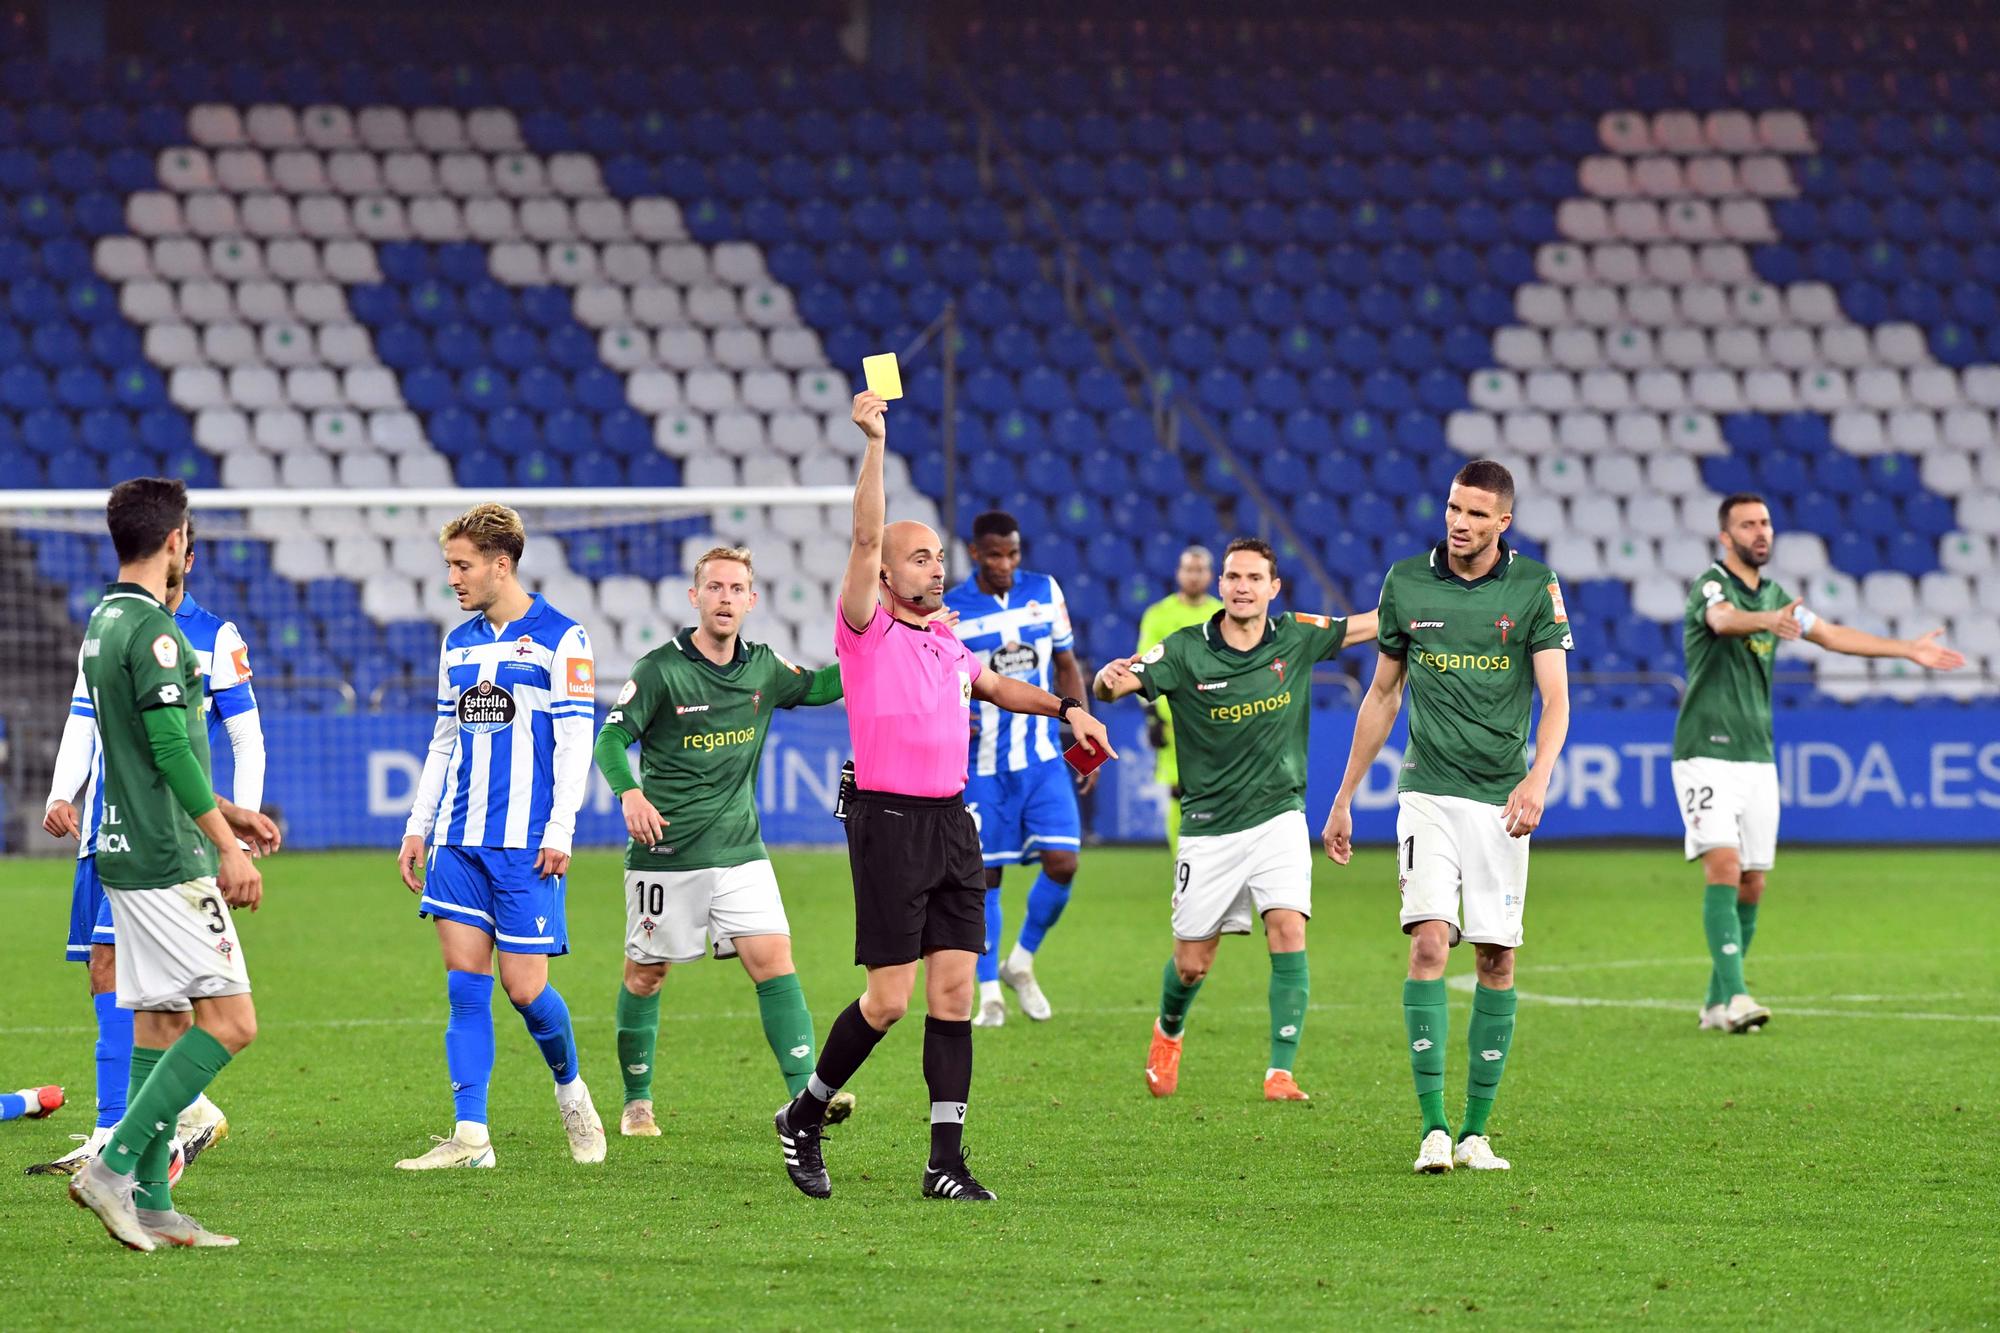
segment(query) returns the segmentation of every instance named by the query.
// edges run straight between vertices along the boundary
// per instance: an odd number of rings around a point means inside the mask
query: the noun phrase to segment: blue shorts
[[[536,849],[433,846],[418,914],[465,923],[489,934],[503,953],[562,955],[568,952],[565,912],[566,876],[542,877],[535,869]]]
[[[1056,758],[1019,771],[970,776],[963,797],[978,826],[983,862],[988,867],[1037,862],[1044,848],[1074,851],[1080,847],[1080,816],[1070,768],[1066,762]]]
[[[88,963],[92,944],[115,945],[116,940],[109,900],[100,880],[93,855],[81,858],[76,862],[66,959]]]

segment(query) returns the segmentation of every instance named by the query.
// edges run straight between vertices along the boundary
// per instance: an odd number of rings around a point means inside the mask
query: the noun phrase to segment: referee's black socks
[[[973,1049],[970,1020],[943,1020],[931,1015],[925,1021],[923,1070],[931,1101],[931,1136],[930,1165],[934,1170],[959,1160],[962,1155],[962,1138],[972,1071]]]
[[[791,1119],[796,1123],[822,1123],[830,1100],[858,1070],[885,1034],[874,1029],[863,1018],[858,998],[841,1011],[833,1023],[807,1086],[793,1102]],[[968,1023],[967,1071],[969,1080],[969,1027]]]

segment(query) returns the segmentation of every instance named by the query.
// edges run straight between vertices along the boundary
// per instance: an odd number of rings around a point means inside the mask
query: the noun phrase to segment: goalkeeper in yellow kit
[[[1212,553],[1205,547],[1194,543],[1183,551],[1176,570],[1176,592],[1149,607],[1142,616],[1135,655],[1141,656],[1180,628],[1204,623],[1223,607],[1211,590],[1214,574]],[[1166,808],[1166,829],[1170,852],[1176,851],[1180,822],[1180,784],[1167,700],[1160,698],[1149,705],[1148,738],[1157,755],[1156,780],[1169,789],[1170,800]]]

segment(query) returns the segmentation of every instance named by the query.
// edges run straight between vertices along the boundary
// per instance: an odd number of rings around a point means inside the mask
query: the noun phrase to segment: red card
[[[1063,757],[1067,763],[1081,775],[1088,774],[1100,767],[1109,757],[1108,752],[1102,749],[1092,750],[1083,741],[1079,740],[1072,743],[1064,752]]]

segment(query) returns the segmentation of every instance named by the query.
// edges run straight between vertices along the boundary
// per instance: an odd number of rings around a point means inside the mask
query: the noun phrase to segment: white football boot
[[[469,1142],[456,1132],[450,1139],[431,1135],[434,1146],[421,1156],[400,1160],[395,1164],[398,1169],[415,1171],[454,1168],[493,1168],[496,1164],[496,1155],[490,1137],[480,1142]]]
[[[1754,1031],[1768,1023],[1772,1017],[1769,1009],[1759,1004],[1747,994],[1738,994],[1731,999],[1726,1009],[1725,1020],[1729,1032],[1739,1034]]]
[[[1033,970],[1033,955],[1024,952],[1017,947],[999,967],[998,972],[1000,980],[1014,990],[1023,1014],[1033,1021],[1045,1021],[1051,1017],[1052,1008],[1036,980]]]
[[[221,1110],[203,1093],[188,1107],[184,1109],[177,1121],[175,1137],[182,1145],[186,1163],[191,1166],[200,1154],[227,1138],[229,1131],[228,1123]]]
[[[1728,1031],[1727,1008],[1726,1004],[1715,1004],[1703,1007],[1699,1011],[1698,1031]]]
[[[1418,1174],[1448,1174],[1453,1168],[1453,1151],[1449,1132],[1442,1130],[1433,1130],[1426,1134],[1420,1146],[1420,1151],[1412,1169]]]
[[[137,1182],[135,1177],[114,1172],[100,1160],[94,1158],[72,1177],[68,1189],[71,1200],[95,1214],[113,1239],[130,1249],[149,1253],[156,1248],[156,1243],[146,1231],[138,1218],[135,1201]]]
[[[1004,1001],[998,998],[983,1001],[972,1021],[972,1026],[980,1028],[997,1028],[1003,1026],[1006,1018],[1006,1011]]]
[[[1474,1170],[1490,1170],[1505,1171],[1510,1169],[1510,1162],[1494,1154],[1486,1135],[1470,1135],[1460,1141],[1455,1149],[1453,1160],[1456,1166]]]
[[[204,1227],[186,1214],[176,1211],[165,1213],[143,1211],[139,1213],[141,1225],[157,1245],[193,1248],[225,1248],[238,1246],[239,1242],[236,1237],[214,1232]]]
[[[621,1135],[629,1137],[657,1137],[662,1134],[655,1118],[653,1103],[648,1099],[625,1102],[621,1115]]]
[[[556,1088],[556,1102],[570,1145],[573,1160],[581,1164],[602,1163],[606,1158],[607,1142],[602,1123],[583,1081],[579,1078]]]
[[[27,1175],[49,1175],[72,1176],[90,1161],[96,1158],[111,1136],[111,1127],[98,1127],[89,1135],[69,1135],[70,1139],[78,1144],[76,1148],[52,1161],[29,1166],[25,1170]]]

